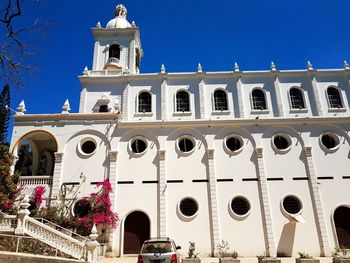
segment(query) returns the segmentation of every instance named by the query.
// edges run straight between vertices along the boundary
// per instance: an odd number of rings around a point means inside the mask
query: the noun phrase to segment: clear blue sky
[[[141,66],[141,72],[159,72],[161,64],[164,63],[168,72],[182,72],[195,71],[198,63],[202,64],[204,71],[228,71],[233,69],[234,62],[237,61],[241,70],[262,70],[270,68],[270,62],[274,61],[278,69],[305,69],[307,60],[311,60],[315,68],[342,68],[344,58],[350,62],[350,0],[218,0],[214,1],[182,0],[124,0],[130,23],[134,20],[140,29],[144,55]],[[46,0],[38,6],[31,1],[26,1],[23,12],[23,23],[37,18],[53,21],[54,25],[48,28],[44,36],[30,39],[36,53],[31,62],[40,66],[40,70],[25,76],[25,87],[12,91],[12,108],[16,108],[19,102],[24,98],[28,113],[59,113],[64,102],[68,97],[73,113],[78,111],[80,87],[77,77],[86,65],[91,69],[94,43],[90,28],[95,26],[99,20],[103,27],[114,15],[114,8],[120,1],[108,0],[70,0],[52,1]]]

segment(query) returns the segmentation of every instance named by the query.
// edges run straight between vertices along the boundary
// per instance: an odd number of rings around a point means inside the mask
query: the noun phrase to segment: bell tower
[[[111,75],[118,74],[136,74],[140,73],[140,64],[143,54],[140,37],[139,29],[133,21],[130,25],[127,19],[127,10],[123,4],[118,4],[115,9],[115,17],[108,22],[105,28],[103,28],[99,21],[92,31],[95,41],[94,49],[93,64],[92,70],[105,70],[113,72]]]

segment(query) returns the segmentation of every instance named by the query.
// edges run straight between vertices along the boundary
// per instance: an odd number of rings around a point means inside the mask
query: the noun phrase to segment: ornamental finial
[[[24,101],[25,100],[22,100],[17,108],[16,116],[17,115],[24,115],[24,112],[26,112],[26,107]]]
[[[276,71],[276,66],[272,60],[271,63],[271,71]]]
[[[234,64],[234,70],[235,72],[239,72],[240,71],[239,66],[236,61]]]
[[[83,75],[85,76],[88,75],[88,68],[86,65],[83,71]]]
[[[199,63],[197,68],[197,72],[202,72],[202,67],[200,63]]]
[[[313,65],[309,60],[307,63],[307,69],[309,70],[313,70]]]
[[[166,71],[166,69],[163,63],[161,66],[161,73],[165,73]]]
[[[348,63],[345,59],[344,62],[344,68],[345,70],[349,70],[350,68]]]
[[[118,4],[115,9],[115,16],[118,17],[122,17],[126,18],[127,12],[127,11],[126,7],[122,4]]]
[[[69,114],[70,109],[71,111],[70,106],[70,104],[68,99],[67,98],[62,107],[62,112],[60,113],[65,114]]]
[[[96,25],[96,28],[101,28],[101,24],[99,20]]]

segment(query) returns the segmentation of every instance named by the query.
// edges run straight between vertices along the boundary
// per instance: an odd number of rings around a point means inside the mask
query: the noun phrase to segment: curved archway
[[[350,219],[350,208],[346,206],[339,206],[334,212],[334,222],[336,233],[336,234],[338,241],[338,246],[342,248],[346,248],[349,249],[350,247],[350,223],[349,225]]]
[[[134,211],[127,216],[124,223],[124,243],[123,254],[138,254],[144,241],[150,238],[150,221],[148,217],[144,212],[138,211]]]

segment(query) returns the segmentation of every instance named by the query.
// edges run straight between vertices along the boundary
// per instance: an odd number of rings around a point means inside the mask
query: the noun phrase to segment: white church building
[[[11,149],[16,157],[20,146],[24,141],[30,144],[33,154],[32,175],[20,177],[27,186],[43,185],[47,187],[47,201],[58,203],[63,192],[68,199],[80,199],[96,190],[96,184],[108,178],[113,186],[112,200],[113,210],[118,213],[120,220],[109,243],[114,256],[137,254],[143,241],[151,237],[169,237],[182,247],[182,254],[186,255],[189,241],[195,242],[197,251],[203,256],[215,255],[219,241],[227,240],[232,250],[236,250],[240,256],[253,256],[264,253],[274,256],[296,256],[300,250],[315,256],[329,256],[335,247],[350,247],[350,69],[347,63],[340,69],[315,69],[309,61],[305,69],[295,70],[278,70],[272,62],[270,70],[242,71],[236,63],[230,72],[205,72],[199,64],[196,72],[167,72],[163,65],[159,72],[143,74],[140,69],[143,53],[139,29],[136,24],[127,22],[127,10],[122,4],[115,8],[115,17],[104,27],[99,23],[91,30],[95,39],[92,69],[86,68],[79,77],[81,84],[79,112],[71,114],[67,100],[59,114],[26,114],[24,102],[19,105],[15,118]]]

